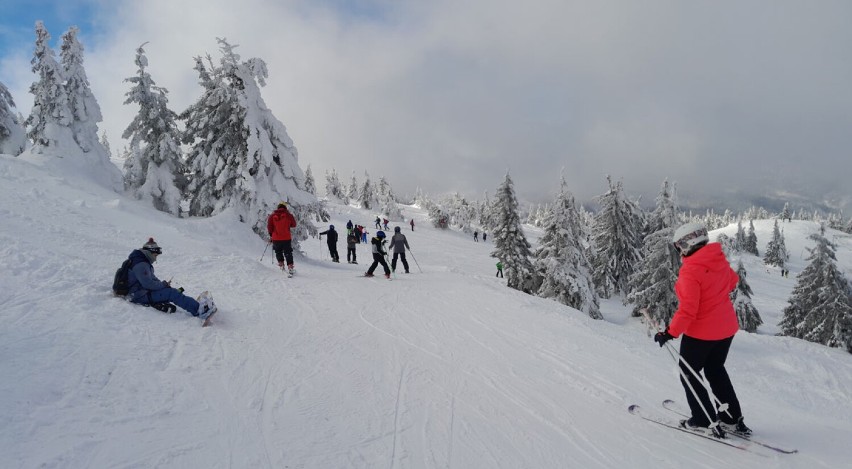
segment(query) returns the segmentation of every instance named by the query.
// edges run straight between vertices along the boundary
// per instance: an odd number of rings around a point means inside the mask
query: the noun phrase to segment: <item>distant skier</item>
[[[319,233],[320,239],[321,239],[323,235],[327,235],[327,244],[330,255],[332,262],[339,263],[339,256],[337,248],[338,236],[338,232],[335,230],[334,225],[330,225],[328,230]]]
[[[348,235],[346,240],[347,242],[347,262],[353,264],[357,264],[356,253],[356,246],[359,242],[359,237],[353,232]]]
[[[495,276],[496,277],[504,278],[503,271],[503,263],[500,261],[496,262],[497,272]]]
[[[487,238],[487,233],[483,232],[482,239],[483,242],[485,242]]]
[[[288,210],[286,201],[278,204],[276,210],[268,217],[267,224],[267,230],[271,238],[273,247],[279,267],[283,270],[285,265],[285,258],[289,274],[294,275],[294,267],[292,251],[292,240],[291,229],[297,226],[295,218]]]
[[[386,230],[390,229],[388,225],[389,221],[387,218],[384,218],[383,221],[383,228]]]
[[[478,231],[474,231],[473,236],[474,241],[476,242],[480,241],[478,239]]]
[[[364,227],[361,232],[361,242],[366,244],[367,242],[368,232],[365,227]]]
[[[381,264],[384,270],[386,278],[390,278],[390,270],[385,259],[387,253],[384,246],[386,242],[385,237],[385,233],[382,231],[377,231],[376,236],[372,238],[371,242],[372,246],[373,262],[365,274],[366,277],[374,277],[373,273],[378,265]]]
[[[158,279],[154,273],[153,264],[161,254],[162,250],[152,237],[140,249],[132,251],[128,258],[132,261],[128,276],[129,291],[127,297],[131,302],[146,305],[159,305],[165,303],[173,303],[190,314],[205,320],[216,312],[217,308],[209,295],[202,295],[203,303],[199,303],[196,299],[183,294],[182,290],[171,287],[170,282]]]
[[[381,220],[379,216],[377,216],[375,220],[375,227],[377,230],[381,230]]]
[[[393,257],[391,263],[391,270],[395,272],[398,256],[400,258],[406,273],[409,273],[409,266],[406,259],[405,248],[410,249],[406,236],[401,233],[401,228],[398,226],[394,228],[395,233],[390,240],[390,246],[393,250]]]
[[[682,376],[688,376],[688,382],[681,378],[691,412],[691,418],[681,422],[682,427],[691,428],[709,429],[718,436],[723,436],[725,431],[719,431],[715,424],[720,419],[722,429],[748,435],[752,431],[745,425],[739,401],[725,367],[725,363],[732,340],[739,327],[737,317],[729,296],[730,292],[736,288],[739,278],[728,262],[719,243],[710,243],[706,228],[698,223],[688,223],[675,230],[673,241],[683,260],[675,286],[675,291],[679,301],[678,308],[666,330],[655,335],[654,340],[662,347],[666,342],[683,334],[680,350],[681,357],[697,374],[702,372],[714,394],[719,401],[728,405],[727,411],[719,411],[709,397],[706,389],[699,379],[681,362]],[[689,387],[695,390],[696,397]]]
[[[347,235],[351,233],[354,227],[353,222],[350,220],[349,220],[346,225],[347,231]]]
[[[409,223],[411,227],[411,231],[414,231],[415,222],[414,222],[413,218],[412,218]]]

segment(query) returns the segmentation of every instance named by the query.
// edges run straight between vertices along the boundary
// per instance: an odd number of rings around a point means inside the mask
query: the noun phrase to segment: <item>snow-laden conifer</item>
[[[304,186],[306,191],[312,195],[316,195],[316,187],[315,180],[312,173],[311,165],[309,164],[306,169],[305,174],[305,182]]]
[[[636,268],[641,257],[640,249],[642,242],[640,235],[643,224],[641,210],[636,203],[626,197],[621,182],[614,183],[608,175],[609,190],[598,198],[600,209],[595,218],[592,230],[594,253],[592,260],[594,282],[600,297],[608,298],[617,293],[628,293],[630,276]]]
[[[180,146],[181,134],[176,123],[177,114],[168,108],[168,90],[158,86],[147,71],[148,62],[143,44],[136,49],[135,63],[138,69],[135,75],[124,80],[132,85],[126,95],[125,105],[136,104],[139,108],[137,114],[122,134],[122,138],[130,140],[131,148],[135,149],[124,163],[129,172],[125,177],[125,188],[137,198],[151,201],[155,209],[180,216],[180,203],[186,186],[184,165]]]
[[[404,221],[404,217],[402,211],[397,202],[392,188],[383,175],[379,181],[378,188],[376,196],[377,200],[377,205],[380,209],[381,213],[390,221]]]
[[[668,324],[677,308],[678,302],[674,289],[681,263],[680,256],[672,244],[672,238],[678,219],[675,192],[675,187],[666,180],[662,184],[660,192],[657,197],[655,210],[648,216],[647,227],[649,233],[643,240],[641,256],[635,271],[629,278],[629,293],[625,300],[633,306],[633,316],[641,316],[641,309],[647,309],[652,318],[659,324]]]
[[[266,218],[280,201],[287,201],[298,222],[293,239],[297,242],[317,233],[312,220],[327,220],[328,215],[314,195],[304,189],[304,174],[298,164],[296,149],[284,126],[267,107],[259,92],[268,75],[265,62],[257,57],[242,62],[233,45],[222,39],[218,39],[222,56],[218,65],[213,64],[208,55],[206,67],[201,58],[196,58],[196,67],[203,90],[202,96],[180,116],[187,123],[183,142],[192,145],[187,162],[190,180],[188,188],[190,215],[205,216],[217,214],[232,207],[241,221],[248,223],[254,231],[265,236]]]
[[[350,201],[357,201],[360,188],[359,184],[355,175],[354,170],[349,184],[346,190],[347,190],[346,195]]]
[[[325,188],[327,198],[339,200],[345,204],[349,204],[349,198],[342,186],[337,173],[333,168],[330,173],[326,170],[326,183]]]
[[[504,266],[507,285],[512,288],[529,293],[537,290],[539,283],[531,259],[531,246],[524,235],[518,211],[518,204],[515,194],[512,180],[507,172],[503,183],[499,186],[495,195],[494,206],[494,225],[492,229],[492,237],[495,247],[490,255],[500,260]]]
[[[735,250],[739,252],[743,252],[747,243],[746,241],[747,237],[744,229],[742,225],[742,220],[738,220],[737,225],[737,230],[734,239],[733,245]]]
[[[15,111],[15,104],[11,94],[3,83],[0,81],[0,154],[7,154],[16,156],[24,151],[26,143],[26,132]]]
[[[767,246],[763,260],[765,264],[783,268],[788,257],[783,234],[780,231],[777,218],[774,222],[773,232],[772,237]]]
[[[74,171],[96,183],[117,191],[121,189],[121,172],[110,160],[108,154],[99,141],[97,124],[101,119],[100,109],[90,89],[83,65],[83,49],[77,38],[78,28],[72,27],[62,37],[61,64],[57,62],[53,51],[49,46],[50,35],[39,20],[36,24],[36,45],[32,65],[38,79],[29,90],[34,96],[34,104],[30,115],[26,122],[28,129],[28,137],[34,142],[30,154],[57,157],[50,164],[61,166],[63,171]]]
[[[377,204],[375,194],[375,190],[368,174],[365,171],[365,180],[358,191],[357,198],[359,204],[362,209],[370,210],[376,208]]]
[[[584,236],[573,195],[567,189],[563,177],[559,193],[543,219],[543,234],[534,255],[534,265],[541,282],[536,294],[541,297],[553,299],[587,314],[594,319],[602,319],[596,294],[591,278],[591,269],[583,243]]]
[[[84,152],[98,151],[105,154],[98,138],[98,123],[102,121],[102,116],[100,107],[91,90],[83,63],[83,47],[77,37],[79,30],[76,26],[72,26],[67,32],[62,35],[62,43],[60,55],[64,73],[65,87],[72,119],[71,126],[75,141]]]
[[[759,256],[758,246],[757,248],[758,243],[753,222],[753,219],[750,219],[749,224],[749,228],[745,238],[745,243],[742,249],[744,251],[754,255]]]
[[[64,85],[64,77],[62,68],[57,60],[54,52],[49,43],[51,36],[41,21],[37,21],[35,26],[36,38],[34,54],[31,61],[33,73],[37,74],[37,80],[30,86],[30,92],[34,97],[31,112],[25,123],[27,127],[27,136],[33,143],[33,153],[43,153],[49,149],[56,150],[57,145],[73,137],[70,127],[72,120],[72,115]]]
[[[850,294],[849,284],[843,273],[836,267],[836,246],[825,237],[825,227],[821,226],[819,232],[809,236],[815,243],[814,248],[807,248],[809,252],[808,264],[797,277],[797,282],[783,311],[783,316],[779,324],[782,334],[803,339],[833,347],[842,348],[852,353],[852,298]]]
[[[747,273],[742,261],[738,261],[737,272],[739,279],[736,289],[732,292],[731,297],[737,317],[740,328],[748,332],[756,332],[758,326],[760,326],[763,322],[756,307],[753,305],[751,297],[753,293],[751,288],[746,279]]]

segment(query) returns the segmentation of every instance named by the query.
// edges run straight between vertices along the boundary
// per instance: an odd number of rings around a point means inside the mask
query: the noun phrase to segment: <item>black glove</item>
[[[674,337],[666,331],[656,333],[654,337],[654,341],[658,343],[661,348],[664,344],[670,340],[674,339]]]

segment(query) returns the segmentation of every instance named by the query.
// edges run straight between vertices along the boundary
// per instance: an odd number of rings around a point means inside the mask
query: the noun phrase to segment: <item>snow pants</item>
[[[390,275],[391,271],[386,262],[384,254],[373,253],[373,262],[369,268],[366,274],[373,274],[373,273],[378,265],[381,264],[384,270],[385,275]]]
[[[183,309],[193,316],[198,316],[199,303],[191,297],[185,295],[175,288],[168,287],[158,290],[149,291],[146,295],[137,295],[133,302],[139,304],[144,304],[148,305],[153,304],[170,302]]]
[[[409,273],[409,265],[407,262],[406,257],[404,252],[395,252],[392,259],[391,264],[391,268],[395,273],[397,262],[397,258],[399,257],[404,267],[406,273]]]
[[[350,262],[356,262],[356,248],[353,246],[347,248],[347,261]]]
[[[286,259],[286,264],[289,266],[293,265],[292,246],[291,240],[284,240],[282,241],[274,241],[272,242],[277,261],[280,263]]]
[[[339,262],[339,255],[337,250],[337,246],[336,241],[334,244],[330,243],[327,243],[331,259],[335,262]]]
[[[713,393],[721,403],[728,403],[728,412],[734,422],[743,414],[733,386],[724,365],[734,336],[725,339],[712,341],[702,340],[683,335],[681,340],[680,355],[698,374],[703,373]],[[693,421],[696,425],[706,426],[710,425],[703,409],[707,409],[713,422],[717,420],[717,406],[710,401],[710,397],[704,386],[684,364],[679,363],[682,371],[681,382],[685,390]],[[700,399],[695,397],[690,389],[690,384]],[[687,375],[689,385],[682,377]]]

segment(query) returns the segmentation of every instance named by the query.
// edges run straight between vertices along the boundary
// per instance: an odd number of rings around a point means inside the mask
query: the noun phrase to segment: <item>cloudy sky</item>
[[[343,179],[385,176],[400,194],[422,187],[428,194],[455,191],[477,198],[495,189],[509,170],[519,194],[530,201],[555,193],[561,172],[580,201],[606,191],[606,174],[623,180],[628,193],[655,195],[664,179],[677,182],[681,199],[736,192],[767,194],[781,190],[850,197],[852,166],[852,1],[708,1],[432,0],[428,1],[212,0],[0,0],[0,80],[10,88],[21,112],[28,114],[32,99],[27,90],[34,77],[30,70],[35,20],[44,20],[57,51],[61,35],[71,24],[80,26],[88,76],[105,116],[102,124],[115,150],[125,145],[119,137],[137,109],[122,105],[128,86],[123,79],[134,74],[134,48],[145,42],[153,80],[170,91],[171,108],[179,113],[200,95],[192,57],[209,53],[218,60],[217,36],[238,44],[243,58],[260,57],[268,63],[270,76],[262,96],[297,144],[303,169],[310,164],[322,188],[325,170],[336,169]]]

